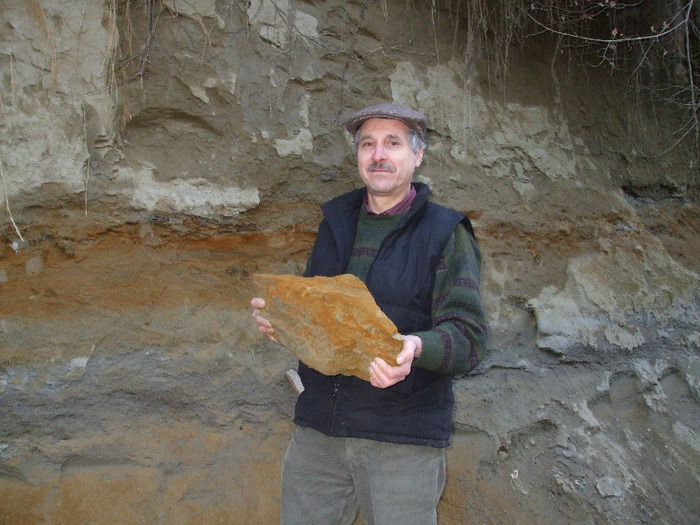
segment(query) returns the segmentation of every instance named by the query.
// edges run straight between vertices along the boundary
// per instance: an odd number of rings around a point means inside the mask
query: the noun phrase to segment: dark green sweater
[[[450,375],[465,373],[474,368],[483,359],[486,349],[486,319],[479,292],[480,270],[480,253],[476,242],[460,224],[455,229],[443,251],[436,273],[436,278],[432,296],[432,312],[433,328],[428,331],[414,333],[423,340],[422,354],[414,366]],[[358,227],[347,271],[364,281],[384,237],[395,227],[402,215],[390,216],[370,216],[361,211],[358,223]],[[473,334],[484,334],[482,338]]]

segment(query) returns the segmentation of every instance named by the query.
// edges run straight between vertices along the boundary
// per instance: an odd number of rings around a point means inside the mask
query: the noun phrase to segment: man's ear
[[[416,160],[415,167],[417,168],[421,165],[423,157],[423,153],[424,149],[422,147],[416,155]]]

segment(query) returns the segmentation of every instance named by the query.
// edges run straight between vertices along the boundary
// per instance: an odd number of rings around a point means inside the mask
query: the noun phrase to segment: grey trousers
[[[312,429],[297,426],[293,433],[282,467],[282,498],[281,521],[282,525],[347,525],[353,523],[359,508],[366,525],[428,525],[437,523],[436,507],[445,483],[445,460],[444,449],[412,445],[391,444],[364,439],[329,437]]]

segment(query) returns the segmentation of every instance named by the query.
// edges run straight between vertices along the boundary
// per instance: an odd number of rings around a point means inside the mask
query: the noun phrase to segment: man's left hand
[[[407,335],[404,339],[403,347],[396,360],[398,366],[391,366],[380,358],[375,358],[370,365],[369,369],[370,377],[370,383],[374,386],[380,388],[387,388],[403,380],[409,375],[413,361],[420,356],[422,349],[422,341],[419,336]]]

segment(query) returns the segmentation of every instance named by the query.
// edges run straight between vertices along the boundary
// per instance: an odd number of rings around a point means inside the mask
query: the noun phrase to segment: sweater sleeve
[[[436,277],[432,300],[432,328],[428,331],[417,332],[413,334],[421,337],[423,343],[421,356],[413,365],[418,367],[449,375],[463,374],[475,368],[483,359],[486,353],[487,329],[487,321],[479,290],[481,255],[476,242],[460,223],[455,229],[443,251],[441,260],[436,271]]]

